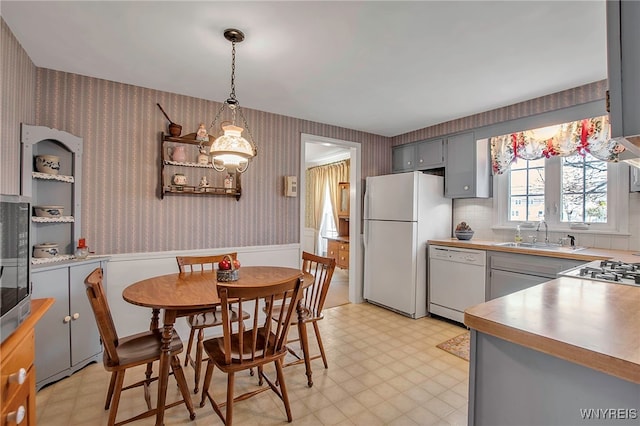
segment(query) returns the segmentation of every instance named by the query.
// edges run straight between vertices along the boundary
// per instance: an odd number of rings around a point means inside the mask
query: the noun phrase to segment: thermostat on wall
[[[297,177],[295,176],[284,176],[284,195],[288,197],[296,197],[297,195]]]

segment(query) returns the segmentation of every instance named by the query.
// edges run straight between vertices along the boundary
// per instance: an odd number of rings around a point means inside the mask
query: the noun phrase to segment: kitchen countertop
[[[447,239],[429,240],[428,244],[438,245],[452,247],[473,249],[514,253],[578,260],[583,260],[587,262],[604,259],[612,259],[632,263],[640,262],[640,256],[633,255],[636,251],[617,250],[594,248],[588,248],[577,251],[563,251],[543,250],[514,247],[507,247],[495,245],[500,242],[484,240],[470,240],[466,241],[453,238]]]
[[[640,287],[566,277],[562,277],[521,291],[468,308],[463,316],[465,325],[480,332],[581,365],[636,383],[640,383],[640,304]]]

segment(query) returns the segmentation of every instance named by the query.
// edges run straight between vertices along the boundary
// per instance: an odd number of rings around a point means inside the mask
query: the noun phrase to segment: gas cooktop
[[[631,263],[612,260],[603,260],[601,261],[594,261],[586,264],[560,273],[559,276],[565,276],[598,281],[603,281],[629,285],[640,286],[640,263]]]

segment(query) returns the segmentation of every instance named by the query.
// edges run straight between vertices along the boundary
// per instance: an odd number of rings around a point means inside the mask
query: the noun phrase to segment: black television
[[[0,195],[0,341],[4,342],[30,314],[31,283],[30,276],[30,231],[31,211],[30,200],[26,197],[15,195]]]

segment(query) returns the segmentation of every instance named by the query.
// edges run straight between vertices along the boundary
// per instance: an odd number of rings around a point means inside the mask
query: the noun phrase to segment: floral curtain
[[[491,148],[492,169],[494,174],[501,174],[508,170],[511,164],[518,158],[526,160],[533,160],[555,156],[568,156],[578,154],[583,156],[587,153],[600,160],[616,162],[621,148],[616,141],[610,139],[609,135],[610,131],[608,116],[600,116],[543,128],[530,130],[490,138]]]

